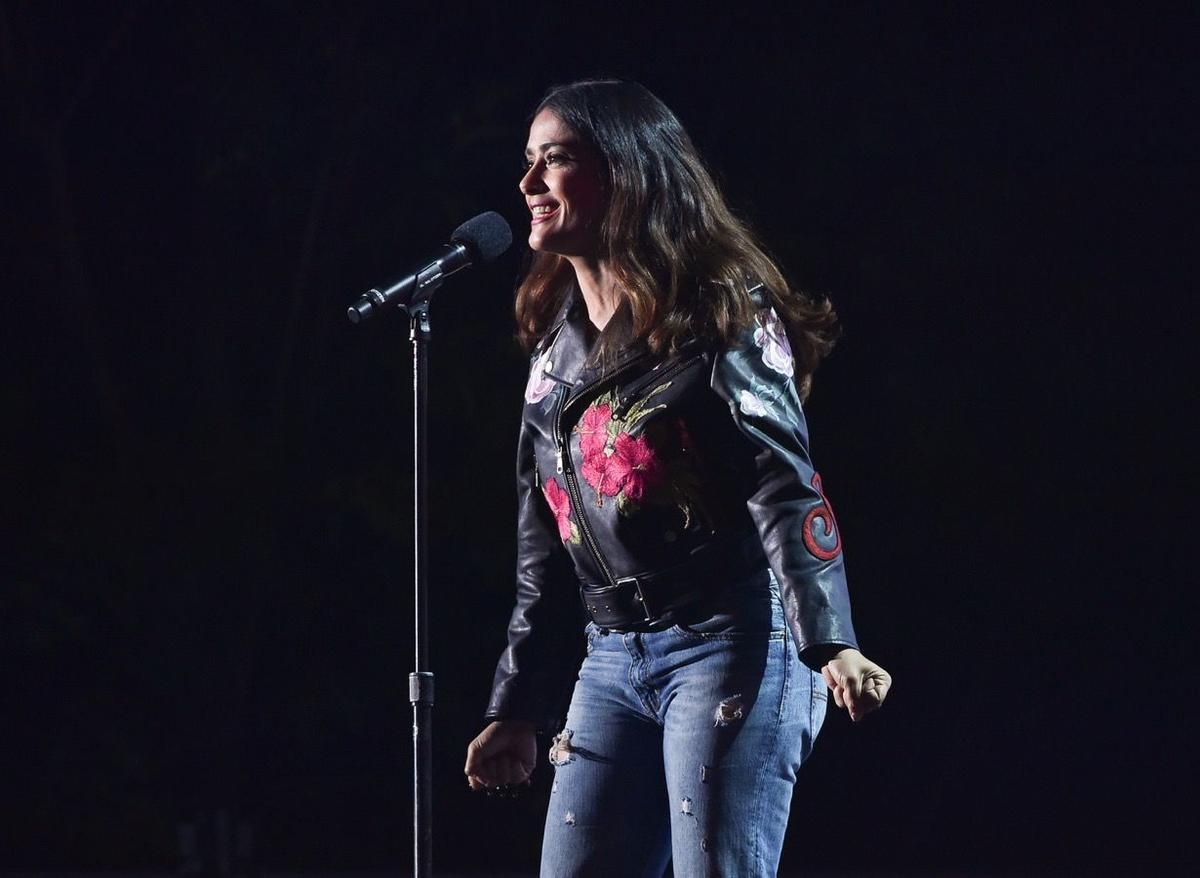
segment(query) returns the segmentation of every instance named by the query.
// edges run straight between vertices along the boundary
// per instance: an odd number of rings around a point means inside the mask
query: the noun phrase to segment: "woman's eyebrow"
[[[539,152],[543,152],[553,147],[570,147],[574,144],[571,142],[563,142],[555,141],[541,144],[538,149]],[[528,156],[532,155],[535,151],[528,147],[525,149],[525,155]]]

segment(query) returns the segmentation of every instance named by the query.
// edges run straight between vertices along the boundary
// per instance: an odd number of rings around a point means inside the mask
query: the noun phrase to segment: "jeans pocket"
[[[586,641],[586,651],[589,656],[598,642],[609,633],[609,629],[603,628],[594,622],[589,621],[585,626],[584,632]]]
[[[589,656],[592,651],[594,639],[597,631],[597,627],[594,622],[589,621],[585,626],[584,631],[586,646],[586,651]]]
[[[782,610],[778,594],[770,590],[764,577],[756,584],[741,583],[725,592],[712,602],[698,607],[692,613],[683,615],[671,630],[679,636],[699,640],[779,639],[785,635]]]
[[[780,639],[787,633],[780,620],[781,614],[774,612],[772,597],[766,593],[735,607],[724,606],[680,620],[671,630],[679,636],[704,641],[751,641],[755,639]]]
[[[810,704],[810,732],[812,740],[815,740],[823,725],[828,711],[828,691],[824,678],[820,673],[810,671],[813,677]]]
[[[671,630],[681,636],[701,640],[735,640],[769,636],[771,632],[760,627],[754,631],[755,626],[749,626],[738,620],[734,614],[724,613],[716,613],[705,619],[676,624]]]

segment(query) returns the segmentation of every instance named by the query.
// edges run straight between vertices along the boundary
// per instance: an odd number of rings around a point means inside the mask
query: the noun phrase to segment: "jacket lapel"
[[[590,352],[586,323],[588,319],[585,306],[577,286],[573,284],[566,296],[555,322],[558,328],[548,354],[544,374],[557,382],[570,386],[575,384]]]
[[[596,352],[599,340],[587,314],[587,309],[577,285],[573,284],[547,334],[551,348],[545,374],[559,383],[570,385],[590,382],[601,376],[602,370],[600,364],[590,360]],[[613,371],[644,350],[644,346],[630,344],[631,320],[627,306],[622,306],[614,313],[604,335],[620,348],[619,354],[610,358],[606,371]]]
[[[619,350],[604,364],[593,361],[600,341],[590,323],[586,307],[577,285],[573,285],[555,322],[560,324],[547,357],[546,376],[569,387],[566,406],[571,406],[584,394],[590,397],[605,390],[611,380],[630,363],[646,355],[645,343],[631,343],[632,323],[628,307],[623,305],[614,314],[604,332],[605,338]]]

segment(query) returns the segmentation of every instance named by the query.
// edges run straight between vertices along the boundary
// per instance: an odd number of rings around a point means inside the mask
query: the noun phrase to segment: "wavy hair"
[[[674,353],[685,340],[695,338],[732,345],[755,318],[756,306],[747,289],[761,281],[787,329],[795,361],[795,380],[801,399],[807,399],[814,369],[832,348],[839,334],[836,314],[827,298],[815,299],[791,288],[746,223],[733,214],[686,131],[671,110],[639,83],[615,80],[585,80],[550,88],[530,118],[547,109],[599,152],[606,166],[610,198],[599,232],[599,254],[610,264],[628,307],[632,337],[644,341],[652,351]],[[555,254],[536,252],[517,288],[515,307],[518,338],[527,351],[543,336],[575,279],[569,260]]]

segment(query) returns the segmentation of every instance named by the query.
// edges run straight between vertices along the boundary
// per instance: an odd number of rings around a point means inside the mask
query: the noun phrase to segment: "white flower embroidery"
[[[744,389],[740,392],[739,399],[739,407],[743,414],[758,417],[766,416],[768,412],[768,407],[756,396],[750,390]]]
[[[545,375],[545,371],[548,367],[552,345],[538,357],[531,369],[524,397],[526,402],[532,404],[538,403],[554,389],[555,382]]]
[[[759,325],[754,334],[754,343],[763,350],[762,358],[764,363],[773,370],[788,377],[792,377],[794,373],[792,353],[783,323],[772,307],[763,310],[756,319]]]

